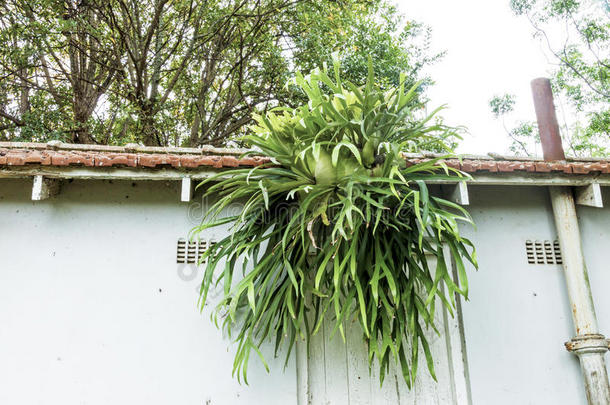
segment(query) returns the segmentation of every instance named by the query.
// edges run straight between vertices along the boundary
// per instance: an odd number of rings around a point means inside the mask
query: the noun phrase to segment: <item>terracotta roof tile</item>
[[[551,171],[565,171],[565,169],[566,165],[564,163],[560,162],[549,162],[548,165]]]
[[[449,167],[455,169],[460,170],[461,168],[460,162],[458,160],[450,159],[452,160],[448,160],[444,163]],[[412,165],[408,160],[408,166],[410,166]]]
[[[172,154],[142,154],[138,156],[138,166],[152,168],[159,166],[165,166],[180,167],[180,156]]]
[[[515,166],[518,166],[518,162],[504,161],[499,161],[501,162],[497,162],[498,171],[501,172],[512,172],[515,170]]]
[[[551,168],[549,163],[545,162],[535,162],[534,164],[534,168],[536,172],[551,172]]]
[[[271,162],[267,157],[249,155],[241,157],[246,151],[237,149],[216,148],[207,146],[199,149],[189,148],[145,147],[130,144],[125,147],[96,145],[72,145],[59,142],[41,143],[28,143],[0,142],[0,166],[23,166],[27,165],[58,166],[124,167],[151,169],[167,167],[190,169],[205,167],[216,169],[238,167],[253,167]],[[485,172],[494,173],[528,172],[533,173],[546,173],[561,172],[571,174],[610,173],[610,161],[601,159],[589,159],[546,162],[538,158],[491,155],[487,156],[466,156],[461,159],[449,159],[444,162],[447,166],[469,173]],[[424,154],[404,154],[408,167],[439,156],[430,153]]]
[[[479,170],[482,171],[496,172],[498,171],[497,164],[496,162],[492,161],[481,161],[480,164]]]
[[[572,172],[576,174],[586,174],[589,172],[586,167],[584,163],[579,162],[575,162],[571,164]]]
[[[95,166],[110,167],[121,166],[134,167],[138,167],[138,162],[137,155],[132,153],[94,153]],[[63,154],[63,151],[57,151],[56,154]]]
[[[470,173],[476,172],[480,166],[477,161],[475,161],[465,160],[461,162],[460,169],[463,171]]]
[[[239,166],[239,162],[237,158],[233,156],[223,156],[222,159],[222,166],[225,167],[235,167]]]
[[[25,165],[25,153],[21,153],[17,151],[9,151],[6,155],[6,164],[10,166],[17,165]]]

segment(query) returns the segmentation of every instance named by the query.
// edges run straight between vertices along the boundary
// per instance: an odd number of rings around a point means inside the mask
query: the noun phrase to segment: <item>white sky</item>
[[[470,131],[458,148],[459,153],[485,154],[489,152],[507,153],[510,141],[499,120],[493,118],[487,102],[496,94],[511,93],[516,95],[515,113],[510,118],[517,120],[536,120],[530,89],[530,81],[536,77],[547,76],[552,66],[548,64],[541,43],[532,37],[532,28],[527,19],[514,16],[507,0],[395,0],[401,13],[407,17],[432,27],[432,51],[446,50],[447,54],[441,61],[426,70],[437,83],[427,91],[431,99],[430,107],[447,104],[448,108],[441,113],[449,125],[464,125]],[[511,120],[506,123],[511,126]]]

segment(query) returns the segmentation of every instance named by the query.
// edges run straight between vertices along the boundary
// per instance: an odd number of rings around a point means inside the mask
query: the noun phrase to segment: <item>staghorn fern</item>
[[[420,346],[423,350],[430,373],[434,377],[433,359],[423,329],[434,326],[434,306],[437,298],[451,313],[455,303],[455,293],[467,296],[467,281],[464,259],[476,266],[473,245],[460,235],[457,221],[472,222],[464,208],[429,193],[425,182],[432,179],[455,181],[462,173],[445,166],[439,158],[408,166],[402,153],[432,148],[448,150],[444,139],[457,136],[454,129],[432,122],[437,111],[422,119],[416,119],[423,106],[417,100],[417,86],[405,90],[403,77],[398,88],[385,92],[375,86],[371,68],[365,87],[342,81],[336,64],[333,79],[324,71],[315,71],[307,77],[297,75],[295,82],[309,98],[308,104],[295,109],[278,109],[256,119],[257,123],[244,141],[258,150],[254,154],[270,157],[272,163],[251,169],[238,169],[216,175],[203,182],[207,187],[206,195],[220,196],[193,234],[224,224],[232,223],[231,234],[208,249],[203,257],[207,264],[201,288],[201,309],[205,304],[209,290],[217,283],[224,285],[224,296],[212,315],[238,344],[232,372],[247,383],[247,366],[253,350],[268,368],[259,348],[267,338],[274,338],[276,352],[284,346],[287,361],[296,340],[309,338],[318,331],[325,320],[331,320],[344,339],[343,321],[357,318],[368,350],[369,364],[379,361],[381,384],[391,362],[397,363],[409,388],[415,380]],[[220,218],[220,214],[229,204],[243,202],[243,210],[239,214]],[[446,264],[452,257],[455,262],[459,281],[454,282]],[[426,254],[437,256],[436,269],[429,268]],[[445,256],[443,246],[447,246],[451,258]]]

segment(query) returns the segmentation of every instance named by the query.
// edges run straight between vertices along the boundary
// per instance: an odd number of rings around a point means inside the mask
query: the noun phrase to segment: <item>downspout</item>
[[[572,313],[576,336],[565,344],[567,350],[578,356],[584,381],[587,398],[590,405],[610,405],[610,389],[604,355],[608,351],[610,342],[599,332],[592,295],[582,249],[578,222],[572,188],[565,186],[553,186],[549,189],[555,223],[562,254],[564,272]],[[547,78],[538,78],[531,82],[533,96],[541,142],[545,161],[565,160],[558,127],[550,82]]]

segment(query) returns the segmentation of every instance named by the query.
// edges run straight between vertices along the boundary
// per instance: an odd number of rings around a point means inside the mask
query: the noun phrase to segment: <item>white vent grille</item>
[[[526,240],[526,253],[528,264],[563,264],[560,247],[558,240],[552,241],[547,240],[541,241],[536,241]]]
[[[180,264],[199,264],[201,257],[210,245],[215,243],[212,241],[201,240],[195,241],[190,241],[181,237],[177,242],[177,251],[176,262]]]

